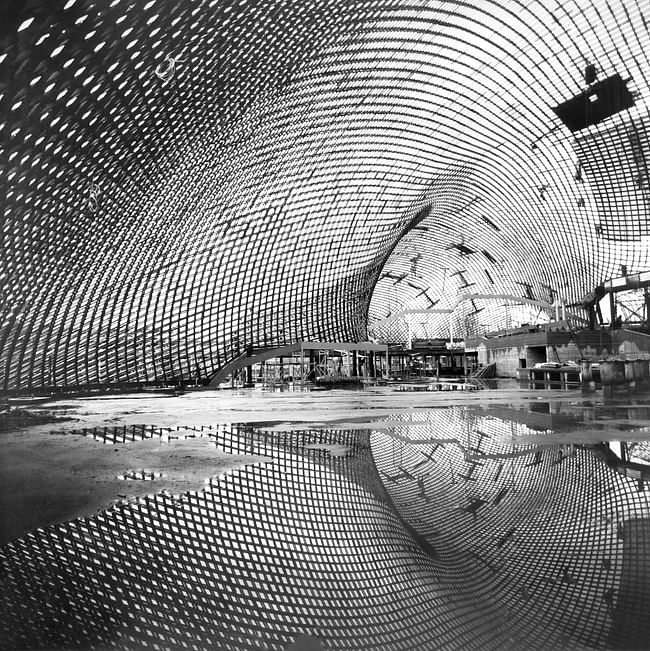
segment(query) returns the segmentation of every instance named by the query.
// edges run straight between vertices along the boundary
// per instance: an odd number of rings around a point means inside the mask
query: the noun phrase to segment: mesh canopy
[[[395,2],[383,0],[254,2],[71,0],[65,3],[13,2],[1,17],[0,76],[0,164],[5,181],[0,262],[0,373],[3,388],[145,381],[208,376],[251,346],[280,346],[300,340],[366,340],[369,326],[405,309],[455,306],[462,294],[507,295],[548,303],[560,300],[574,303],[624,264],[631,273],[648,268],[648,56],[650,39],[640,0],[599,2]],[[632,102],[596,123],[573,131],[552,110],[586,90],[586,66],[595,65],[597,84],[617,73]],[[451,320],[456,334],[500,324],[504,301],[481,298],[463,302]],[[372,328],[372,335],[391,340],[404,336],[403,319]],[[426,316],[427,337],[448,331],[449,316]],[[520,320],[530,320],[542,308],[522,306]]]

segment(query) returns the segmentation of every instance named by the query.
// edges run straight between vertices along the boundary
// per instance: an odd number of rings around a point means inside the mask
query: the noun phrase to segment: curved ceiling
[[[0,370],[2,387],[141,381],[209,375],[251,346],[284,345],[299,340],[359,340],[371,335],[390,340],[403,337],[404,320],[384,321],[403,309],[450,308],[465,294],[504,294],[538,301],[575,303],[607,276],[649,268],[648,83],[650,36],[641,1],[573,2],[393,2],[384,0],[284,2],[70,0],[58,7],[35,1],[14,3],[2,17],[0,61],[0,161],[6,189],[2,220]],[[633,103],[596,124],[570,131],[552,109],[586,89],[585,67],[594,64],[597,84],[619,73]],[[503,299],[480,299],[461,303],[452,320],[455,335],[503,323]],[[448,315],[426,316],[425,336],[447,333]],[[514,307],[522,321],[537,317],[538,308]]]

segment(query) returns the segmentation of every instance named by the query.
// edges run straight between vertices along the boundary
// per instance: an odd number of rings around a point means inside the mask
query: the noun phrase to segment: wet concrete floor
[[[304,638],[320,640],[321,648],[476,648],[639,648],[650,632],[635,604],[645,608],[650,592],[645,582],[650,553],[642,539],[650,510],[637,465],[627,474],[610,453],[625,440],[637,462],[650,464],[650,405],[647,394],[619,394],[607,401],[598,391],[529,390],[504,380],[496,388],[470,392],[398,392],[389,387],[326,391],[200,390],[177,395],[139,394],[58,399],[31,408],[66,420],[9,430],[0,436],[0,506],[3,613],[0,632],[15,648],[145,648],[183,648],[187,640],[199,640],[198,648],[284,649]],[[199,604],[183,616],[153,617],[147,591],[108,622],[89,611],[59,620],[52,613],[70,596],[65,585],[79,581],[82,565],[110,555],[135,584],[159,565],[165,582],[176,576],[177,553],[190,560],[178,590],[200,591],[215,580],[214,591],[234,581],[232,594],[208,609],[219,616],[201,633],[187,617],[208,618]],[[88,599],[124,594],[122,588],[101,570]],[[57,623],[49,630],[33,612],[35,598]],[[45,592],[38,578],[48,563],[59,571]],[[321,556],[338,579],[322,588]],[[348,600],[368,582],[374,586],[363,604]],[[250,536],[255,538],[256,571],[247,565]],[[59,561],[44,561],[49,546],[58,539]],[[222,541],[208,552],[195,546],[216,536]],[[163,554],[146,561],[139,556],[153,545]],[[268,575],[279,554],[284,559],[274,580]],[[276,591],[296,590],[287,606]],[[167,607],[178,608],[177,596],[170,595]],[[338,614],[318,615],[324,604]],[[411,622],[411,633],[392,618]],[[171,635],[165,621],[173,621],[178,633]],[[244,598],[251,581],[260,587]],[[368,619],[355,619],[355,608]]]

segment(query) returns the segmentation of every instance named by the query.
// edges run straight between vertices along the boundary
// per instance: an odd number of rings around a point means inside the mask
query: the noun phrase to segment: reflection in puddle
[[[129,470],[117,476],[118,479],[126,481],[131,480],[136,480],[151,481],[162,478],[163,476],[162,472],[159,472],[143,469],[139,470]]]
[[[458,577],[469,573],[473,578],[470,588],[484,590],[491,606],[496,604],[517,621],[517,631],[510,634],[517,648],[530,644],[554,648],[587,646],[625,648],[645,647],[650,631],[644,615],[650,603],[646,567],[650,554],[650,547],[641,542],[648,510],[647,497],[630,478],[614,471],[595,448],[556,443],[557,433],[532,429],[522,422],[528,415],[523,411],[516,420],[506,420],[474,410],[452,409],[430,412],[427,425],[395,427],[393,431],[375,431],[371,437],[373,456],[395,508],[405,522],[434,545],[457,590],[465,590]],[[634,536],[634,548],[627,541]]]
[[[197,428],[101,428],[85,434],[105,443],[100,452],[110,455],[112,445],[154,437],[206,437],[219,451],[265,458],[265,463],[242,465],[207,481],[204,489],[175,496],[150,485],[153,494],[109,508],[95,516],[37,530],[0,548],[2,613],[0,632],[8,648],[145,648],[285,649],[306,640],[325,649],[642,648],[650,634],[646,614],[650,605],[650,537],[647,494],[597,446],[577,444],[570,434],[585,426],[592,432],[600,414],[582,412],[459,407],[419,412],[415,423],[405,413],[393,416],[379,429],[271,431],[244,425]],[[648,458],[648,445],[643,443],[627,453]],[[562,417],[556,431],[537,417]]]
[[[320,449],[327,450],[331,456],[340,457],[344,457],[348,455],[351,451],[351,449],[345,446],[336,444],[309,444],[305,445],[305,449]]]

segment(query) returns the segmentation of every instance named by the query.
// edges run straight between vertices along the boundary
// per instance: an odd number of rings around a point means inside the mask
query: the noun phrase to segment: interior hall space
[[[2,0],[0,9],[0,651],[499,651],[650,650],[650,8],[644,0]]]

